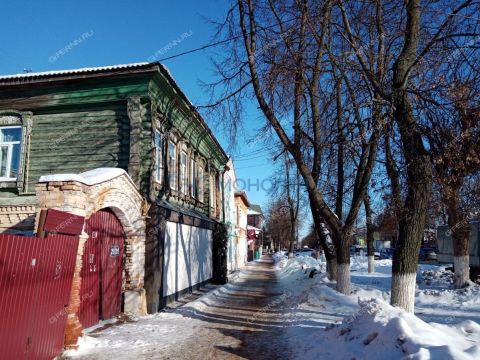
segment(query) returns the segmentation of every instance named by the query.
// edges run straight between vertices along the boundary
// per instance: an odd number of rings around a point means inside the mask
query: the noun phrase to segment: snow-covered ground
[[[245,269],[231,277],[231,283],[220,287],[210,286],[206,289],[202,289],[204,295],[190,302],[182,301],[184,304],[174,309],[170,308],[163,312],[110,325],[105,329],[88,332],[81,340],[78,351],[67,351],[65,358],[96,359],[211,359],[241,359],[250,358],[271,360],[281,358],[285,352],[280,341],[283,324],[283,313],[280,308],[285,298],[277,291],[275,270],[268,261],[257,261],[248,265]]]
[[[113,325],[109,324],[105,329],[88,333],[81,341],[79,350],[67,352],[66,357],[93,359],[271,359],[442,359],[480,359],[480,287],[472,283],[467,289],[457,290],[452,289],[452,274],[441,266],[419,264],[414,315],[388,305],[391,276],[391,260],[376,260],[376,273],[368,274],[366,257],[353,257],[351,270],[353,294],[346,296],[335,292],[335,282],[330,282],[326,277],[324,261],[308,257],[289,259],[282,254],[274,254],[276,270],[266,262],[256,262],[240,272],[232,282],[222,287],[210,287],[203,296],[178,308]]]
[[[329,281],[324,272],[317,273],[311,279],[310,274],[313,269],[324,270],[324,263],[311,258],[303,257],[289,260],[277,255],[276,259],[281,284],[292,300],[291,305],[287,312],[286,320],[289,324],[284,331],[285,341],[290,344],[291,358],[317,359],[480,359],[480,286],[473,284],[465,289],[455,291],[452,287],[452,275],[443,266],[427,265],[419,265],[417,276],[417,285],[415,307],[415,316],[389,305],[391,274],[391,260],[376,260],[376,273],[367,274],[367,257],[353,257],[351,269],[353,291],[349,297],[335,292],[335,283]]]

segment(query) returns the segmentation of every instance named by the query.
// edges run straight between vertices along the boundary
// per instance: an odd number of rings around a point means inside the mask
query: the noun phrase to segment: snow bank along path
[[[270,260],[267,259],[247,266],[231,283],[216,289],[192,302],[173,310],[143,317],[121,325],[114,325],[98,333],[93,333],[84,337],[78,351],[70,351],[66,354],[68,358],[95,359],[243,359],[285,359],[284,345],[281,341],[282,321],[282,305],[286,298],[277,288],[275,269]]]
[[[366,272],[367,264],[366,260],[358,259],[351,264],[353,291],[349,297],[335,292],[335,283],[329,282],[325,273],[318,273],[310,278],[311,270],[324,270],[324,264],[312,258],[305,257],[290,259],[277,255],[279,285],[292,301],[290,308],[285,309],[286,315],[286,324],[283,335],[284,341],[290,349],[289,357],[293,359],[383,359],[441,359],[480,359],[480,325],[475,321],[480,315],[480,287],[472,283],[468,289],[456,290],[451,289],[451,283],[444,267],[420,265],[417,281],[416,298],[421,314],[415,315],[389,305],[389,290],[391,278],[391,261],[385,260],[376,263],[377,273],[370,274]],[[428,321],[432,318],[443,319],[443,323]],[[449,311],[455,315],[448,315]]]

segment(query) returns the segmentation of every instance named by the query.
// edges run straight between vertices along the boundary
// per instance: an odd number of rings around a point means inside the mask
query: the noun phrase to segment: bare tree
[[[296,177],[292,179],[291,176],[290,164],[291,160],[289,158],[288,153],[284,153],[285,160],[286,196],[287,200],[290,218],[290,239],[288,255],[289,258],[293,258],[294,243],[298,242],[298,220],[300,201],[300,178],[298,170],[296,172]]]
[[[375,272],[374,251],[375,253],[374,242],[374,234],[373,213],[371,205],[369,193],[364,198],[364,203],[366,222],[366,238],[367,244],[368,266],[368,273],[372,273]]]
[[[426,132],[434,159],[435,176],[448,217],[448,221],[452,234],[454,254],[454,288],[461,288],[467,286],[469,281],[469,247],[470,229],[468,208],[462,202],[462,190],[466,178],[480,172],[480,103],[476,86],[477,79],[475,77],[467,82],[454,81],[450,92],[453,102],[453,106],[449,111],[444,108],[434,113],[429,113],[430,125]]]
[[[291,230],[292,226],[289,211],[289,205],[285,198],[275,200],[271,203],[268,209],[265,224],[266,229],[274,244],[276,249],[288,248],[290,243],[295,240],[293,239]]]
[[[240,30],[242,48],[237,47],[235,43],[229,49],[231,53],[227,62],[217,64],[218,73],[225,85],[221,94],[214,103],[227,102],[229,108],[241,109],[238,100],[250,89],[269,126],[294,161],[305,186],[316,230],[326,254],[330,276],[337,276],[337,290],[343,293],[350,293],[350,256],[349,249],[352,232],[375,161],[380,128],[370,121],[364,132],[354,130],[361,119],[336,111],[339,129],[335,142],[338,163],[336,184],[337,194],[331,202],[325,197],[321,183],[332,185],[330,179],[321,172],[329,167],[323,163],[325,144],[329,135],[325,131],[329,128],[330,112],[326,110],[336,109],[329,100],[345,96],[339,86],[331,86],[332,65],[326,68],[328,35],[331,27],[330,19],[333,2],[328,0],[319,2],[293,0],[279,3],[268,0],[238,0],[236,6],[237,13],[231,12],[225,24],[227,34],[235,38]],[[344,168],[342,151],[345,144],[341,135],[346,129],[351,138],[352,153],[356,155],[358,167],[349,166],[349,186],[344,186],[346,180],[341,178]],[[345,83],[348,76],[338,70],[336,84]],[[327,242],[327,227],[332,237],[335,252]],[[320,87],[324,81],[328,87]]]
[[[425,146],[420,121],[419,112],[413,99],[422,97],[424,91],[428,91],[436,80],[430,73],[429,54],[436,61],[442,61],[442,57],[438,57],[445,48],[445,44],[454,44],[456,38],[476,35],[475,29],[467,29],[465,20],[459,21],[458,15],[478,7],[477,3],[469,0],[458,3],[453,7],[447,2],[429,2],[427,8],[422,8],[420,0],[408,0],[400,7],[397,2],[382,1],[378,0],[355,3],[350,3],[348,7],[340,0],[339,4],[343,20],[343,29],[355,54],[360,69],[371,86],[384,100],[389,102],[395,128],[399,135],[404,166],[406,188],[404,192],[400,190],[399,168],[398,157],[391,157],[393,167],[389,172],[399,219],[399,234],[392,269],[392,282],[391,303],[413,313],[417,258],[424,229],[433,176],[432,171],[431,154]],[[375,21],[379,42],[390,42],[388,55],[391,60],[392,72],[386,80],[381,78],[371,70],[362,44],[365,39],[362,33],[361,17],[351,15],[359,12],[359,6],[372,5],[366,9]],[[384,16],[384,6],[389,8],[388,20]],[[386,39],[386,25],[390,31],[390,39]],[[412,82],[412,73],[417,77]]]

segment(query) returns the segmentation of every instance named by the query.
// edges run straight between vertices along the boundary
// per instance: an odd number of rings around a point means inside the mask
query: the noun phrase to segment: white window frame
[[[172,190],[177,190],[178,175],[177,162],[177,145],[171,140],[170,139],[168,148],[169,166],[168,170],[169,180],[169,185]],[[171,149],[173,146],[173,158],[171,154]]]
[[[190,193],[192,197],[193,198],[197,199],[198,197],[198,190],[197,171],[198,171],[196,161],[194,158],[191,158],[190,167]]]
[[[12,162],[13,145],[19,145],[20,157],[22,156],[22,150],[21,148],[22,144],[21,139],[17,141],[12,141],[0,142],[0,148],[3,147],[7,147],[7,161],[6,174],[10,175]],[[20,125],[15,125],[11,126],[0,126],[0,129],[12,128],[16,128],[20,129],[20,139],[22,138],[22,126]],[[7,177],[0,177],[0,181],[17,181],[18,175],[17,173],[17,177],[5,176]],[[21,162],[21,158],[20,161],[19,166],[20,168]]]
[[[197,172],[198,178],[198,182],[197,186],[198,190],[198,199],[202,204],[204,201],[204,194],[205,190],[204,187],[204,168],[201,164],[199,167],[198,165],[198,174]]]
[[[155,181],[161,184],[163,183],[164,166],[163,143],[164,138],[162,133],[160,131],[156,130],[155,131],[154,137],[155,153]],[[159,140],[157,144],[157,139]]]
[[[216,191],[215,178],[213,174],[210,174],[209,179],[210,185],[209,183],[210,195],[210,208],[213,209],[213,214],[215,217],[216,209]]]
[[[180,156],[180,190],[183,194],[188,195],[188,183],[187,172],[188,156],[186,151],[182,149]]]

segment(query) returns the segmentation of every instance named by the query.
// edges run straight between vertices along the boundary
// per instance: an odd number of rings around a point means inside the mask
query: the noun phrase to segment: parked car
[[[395,249],[391,248],[385,248],[380,251],[380,259],[392,259]]]
[[[437,255],[434,248],[421,248],[419,254],[419,260],[422,261],[436,261],[437,259]]]
[[[379,251],[375,250],[374,251],[374,259],[377,260],[381,258],[381,255]]]
[[[352,245],[350,248],[350,254],[353,255],[357,255],[361,253],[363,250],[363,254],[366,254],[367,252],[367,248],[366,246],[358,245]]]
[[[312,256],[312,258],[314,254],[314,250],[309,248],[300,248],[302,249],[297,249],[294,251],[294,255],[295,257],[304,256]]]

